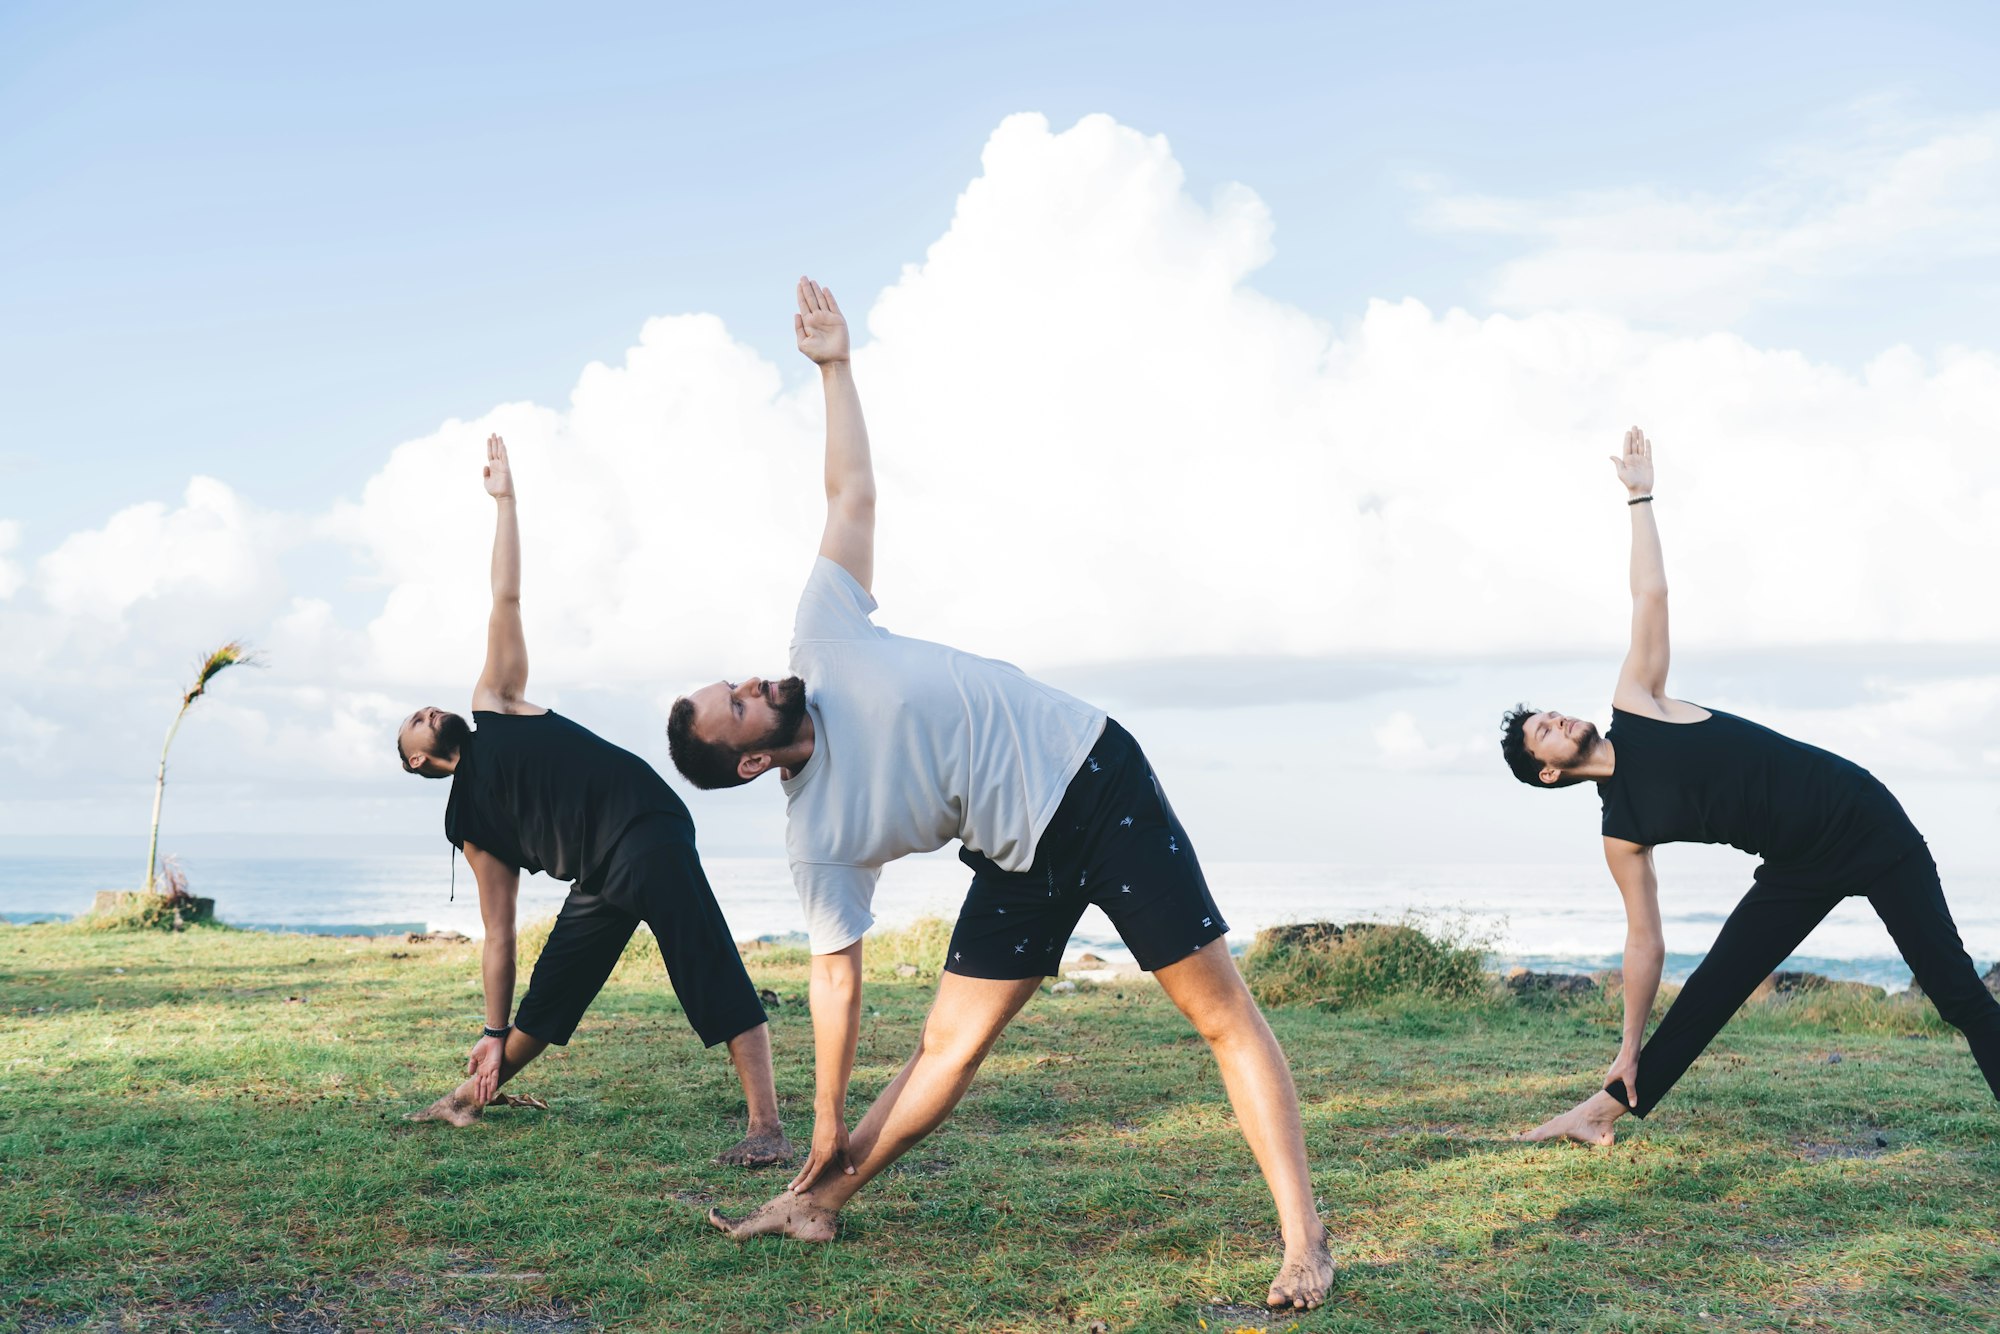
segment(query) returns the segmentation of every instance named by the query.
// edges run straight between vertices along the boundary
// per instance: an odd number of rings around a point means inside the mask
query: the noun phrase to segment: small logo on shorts
[[[1132,816],[1125,817],[1119,822],[1121,826],[1132,826],[1134,821]]]
[[[1200,925],[1205,928],[1212,927],[1213,922],[1211,917],[1204,917]]]
[[[1023,942],[1013,948],[1016,954],[1025,954],[1028,941],[1024,937]]]
[[[1086,760],[1090,771],[1094,773],[1100,771],[1100,765],[1093,755]]]
[[[1132,887],[1128,884],[1123,884],[1121,887],[1121,893],[1130,894]]]
[[[1079,887],[1083,887],[1087,881],[1087,872],[1080,873],[1079,880]]]
[[[1169,852],[1177,854],[1180,850],[1176,838],[1170,835],[1169,842]]]

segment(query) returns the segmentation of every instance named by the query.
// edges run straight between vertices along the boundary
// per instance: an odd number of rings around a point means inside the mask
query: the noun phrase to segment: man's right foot
[[[1267,1306],[1278,1309],[1287,1308],[1305,1310],[1316,1308],[1327,1298],[1335,1277],[1335,1268],[1322,1230],[1317,1240],[1294,1253],[1289,1249],[1285,1260],[1267,1295]]]
[[[771,1132],[753,1132],[735,1145],[719,1154],[714,1161],[721,1165],[760,1167],[790,1162],[796,1154],[787,1137],[780,1130]]]
[[[1570,1110],[1517,1137],[1521,1141],[1538,1142],[1561,1138],[1596,1147],[1608,1147],[1615,1142],[1614,1122],[1624,1110],[1617,1101],[1608,1094],[1601,1091]]]
[[[835,1211],[812,1204],[810,1196],[785,1190],[748,1216],[733,1221],[714,1209],[709,1210],[707,1218],[712,1225],[739,1243],[764,1235],[777,1235],[814,1243],[832,1242],[835,1235]]]
[[[443,1121],[460,1128],[469,1126],[479,1118],[482,1108],[455,1092],[441,1098],[424,1110],[407,1114],[403,1119],[413,1122]]]

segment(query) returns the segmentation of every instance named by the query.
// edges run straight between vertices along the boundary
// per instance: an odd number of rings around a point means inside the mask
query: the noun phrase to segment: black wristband
[[[512,1030],[512,1025],[497,1029],[489,1026],[483,1027],[483,1036],[487,1038],[495,1038],[504,1039]]]
[[[1650,503],[1653,499],[1653,495],[1648,495],[1628,500],[1628,506],[1633,506],[1643,503]]]

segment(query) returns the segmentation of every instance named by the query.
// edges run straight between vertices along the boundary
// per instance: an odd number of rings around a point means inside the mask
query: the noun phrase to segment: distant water
[[[1625,931],[1621,901],[1601,866],[1361,866],[1209,862],[1205,870],[1240,947],[1262,926],[1297,920],[1393,919],[1412,912],[1459,927],[1485,943],[1498,966],[1585,970],[1617,965]],[[475,935],[480,931],[476,887],[462,860],[456,865],[456,898],[449,898],[452,864],[442,846],[436,853],[369,856],[208,856],[184,862],[194,892],[216,898],[221,919],[237,926],[278,931],[373,934],[449,928]],[[127,887],[134,876],[131,856],[0,855],[0,919],[17,922],[83,913],[97,889]],[[1662,910],[1669,951],[1666,975],[1678,981],[1694,968],[1748,882],[1748,862],[1708,860],[1662,868]],[[1898,989],[1910,974],[1864,899],[1844,902],[1787,965]],[[785,863],[766,858],[706,858],[709,874],[737,938],[790,935],[800,928],[801,916]],[[969,877],[953,856],[910,858],[885,869],[874,906],[880,925],[894,925],[927,914],[954,915]],[[1947,894],[1969,951],[1982,970],[2000,956],[2000,872],[1944,868]],[[1088,950],[1112,960],[1129,958],[1106,919],[1088,911],[1070,945],[1071,956]],[[523,920],[557,911],[567,887],[535,875],[524,879],[519,902]]]

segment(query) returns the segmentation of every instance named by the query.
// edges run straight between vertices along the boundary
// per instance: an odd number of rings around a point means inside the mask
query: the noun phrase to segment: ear
[[[738,758],[737,774],[747,782],[756,778],[772,766],[772,755],[767,752],[746,753]]]
[[[1545,785],[1552,785],[1561,780],[1564,772],[1551,766],[1545,766],[1538,775],[1540,781]]]

